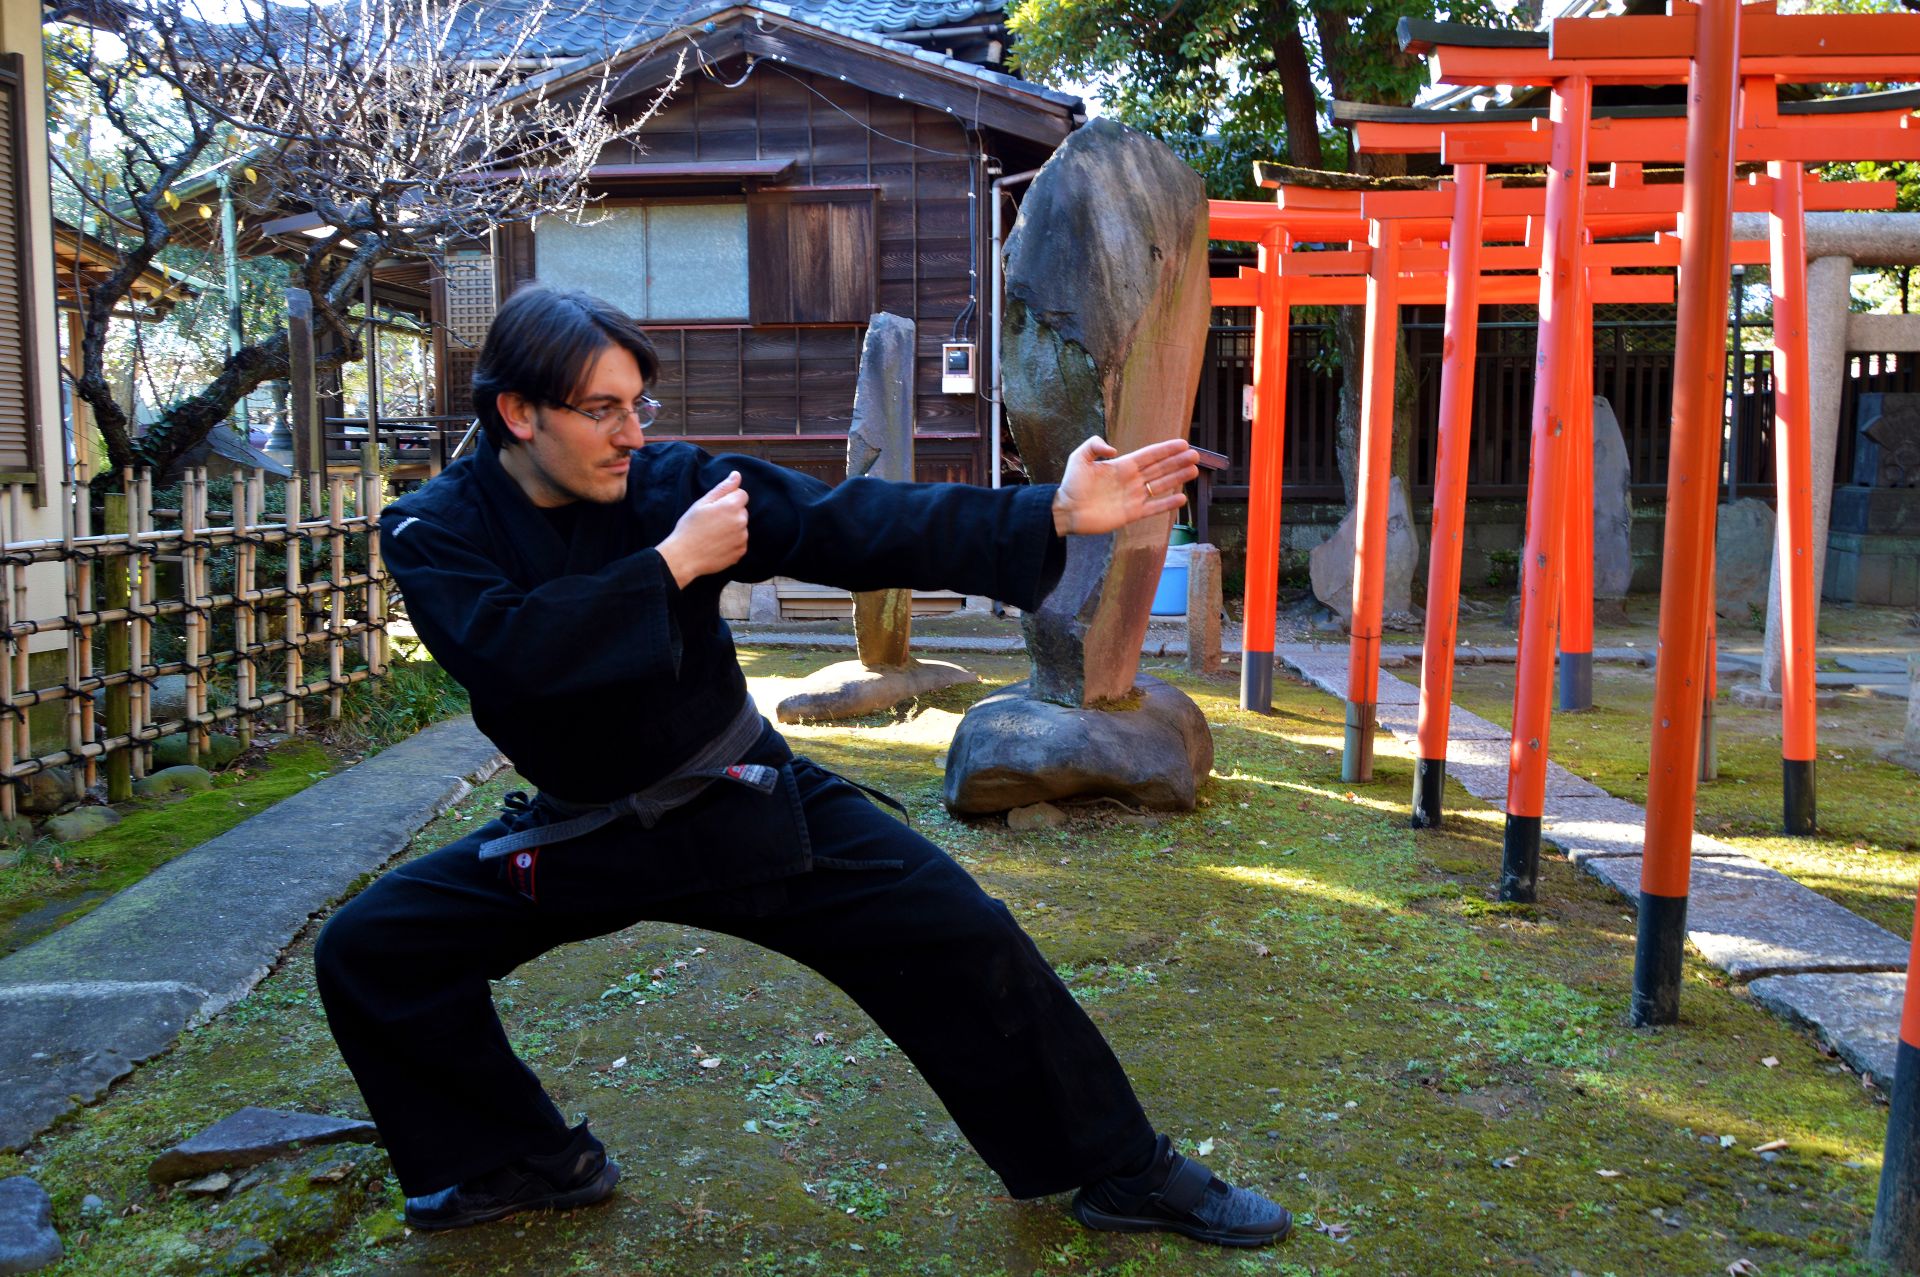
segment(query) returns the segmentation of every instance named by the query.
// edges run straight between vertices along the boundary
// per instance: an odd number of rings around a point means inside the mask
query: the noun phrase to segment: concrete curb
[[[1695,887],[1688,914],[1688,938],[1705,960],[1742,982],[1752,980],[1756,1001],[1814,1027],[1848,1062],[1883,1062],[1898,1025],[1898,997],[1852,1003],[1862,990],[1905,978],[1884,974],[1876,985],[1865,974],[1905,971],[1908,943],[1726,844],[1696,833],[1693,845]],[[1580,867],[1636,905],[1646,817],[1645,808],[1615,797],[1550,761],[1542,837]],[[1508,732],[1454,705],[1446,773],[1476,797],[1500,806],[1506,801]],[[1275,656],[1307,682],[1341,700],[1346,695],[1348,648],[1344,645],[1278,644]],[[1414,743],[1415,715],[1400,707],[1417,700],[1417,688],[1381,670],[1378,725],[1405,743]],[[1856,973],[1847,980],[1831,975],[1837,972]]]
[[[329,777],[168,863],[73,923],[0,961],[0,1150],[19,1150],[78,1104],[92,1101],[140,1062],[168,1048],[182,1030],[213,1015],[247,994],[311,918],[406,847],[415,833],[506,762],[467,717],[434,726],[344,772]]]

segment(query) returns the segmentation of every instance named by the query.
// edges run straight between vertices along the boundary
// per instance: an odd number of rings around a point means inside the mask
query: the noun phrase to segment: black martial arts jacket
[[[475,723],[540,791],[576,803],[602,803],[647,787],[724,729],[746,695],[745,680],[717,603],[724,583],[784,576],[848,589],[945,588],[1034,608],[1059,578],[1065,545],[1052,529],[1051,484],[996,490],[962,484],[899,484],[861,477],[835,487],[776,464],[743,455],[713,455],[685,443],[651,444],[634,452],[623,502],[573,507],[570,542],[504,470],[494,447],[483,439],[479,451],[386,508],[380,519],[380,547],[416,631],[434,657],[470,694]],[[625,877],[644,856],[646,893],[664,895],[757,882],[807,869],[811,852],[787,746],[770,725],[747,760],[780,767],[782,783],[769,795],[721,782],[641,834],[630,818],[556,849],[578,871],[602,861]],[[749,496],[748,551],[726,574],[702,577],[679,589],[658,550],[686,508],[737,469]],[[538,807],[517,821],[554,819]]]

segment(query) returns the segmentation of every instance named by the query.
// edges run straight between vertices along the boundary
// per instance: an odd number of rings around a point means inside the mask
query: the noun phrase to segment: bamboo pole
[[[131,685],[119,682],[106,690],[106,732],[109,737],[125,736],[131,733]],[[117,621],[108,624],[106,639],[106,668],[108,673],[132,669],[131,621]],[[108,558],[105,567],[105,602],[110,607],[125,608],[131,599],[130,556]],[[127,801],[133,796],[130,751],[120,750],[110,755],[108,770],[108,798],[110,802]],[[129,527],[128,496],[125,492],[106,494],[103,515],[105,530],[125,532]]]
[[[302,486],[300,479],[296,477],[289,481],[287,490],[286,527],[284,578],[286,591],[283,610],[283,636],[288,644],[285,657],[285,730],[290,735],[299,732],[301,721],[300,707],[297,699],[302,677],[301,653],[298,640],[305,634],[300,594],[302,541],[299,535]]]

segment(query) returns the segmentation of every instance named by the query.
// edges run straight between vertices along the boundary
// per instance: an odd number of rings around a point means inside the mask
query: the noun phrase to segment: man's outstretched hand
[[[1070,456],[1051,508],[1057,534],[1093,535],[1113,531],[1138,520],[1184,506],[1183,486],[1198,476],[1197,453],[1183,440],[1168,440],[1122,455],[1098,435],[1086,439]]]

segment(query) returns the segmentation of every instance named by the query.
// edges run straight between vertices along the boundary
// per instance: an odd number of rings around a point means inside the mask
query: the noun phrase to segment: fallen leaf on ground
[[[1762,1059],[1761,1062],[1764,1066],[1770,1069],[1778,1066],[1780,1062],[1777,1057],[1769,1056]]]
[[[1775,1139],[1759,1145],[1753,1150],[1756,1154],[1761,1153],[1782,1151],[1789,1147],[1788,1141],[1781,1139]]]
[[[1751,1277],[1761,1272],[1760,1268],[1750,1260],[1743,1257],[1728,1265],[1726,1271],[1730,1277]]]
[[[825,1031],[821,1031],[814,1034],[812,1040],[815,1045],[823,1045],[831,1040],[831,1034]]]
[[[1608,1169],[1602,1169],[1597,1171],[1598,1176],[1605,1178],[1617,1178],[1621,1176],[1622,1172],[1618,1170]]]
[[[1202,1157],[1208,1156],[1213,1152],[1214,1146],[1214,1140],[1210,1137],[1199,1143],[1196,1147],[1196,1155]]]
[[[701,1059],[699,1063],[701,1068],[706,1069],[711,1069],[719,1067],[723,1061],[718,1057],[709,1057]]]
[[[1315,1230],[1326,1235],[1335,1242],[1343,1242],[1349,1240],[1351,1233],[1350,1226],[1339,1223],[1329,1223],[1317,1220],[1312,1224]]]

